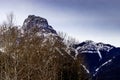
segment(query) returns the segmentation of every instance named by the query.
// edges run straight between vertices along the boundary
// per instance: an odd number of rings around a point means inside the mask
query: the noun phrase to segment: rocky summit
[[[36,28],[40,31],[44,33],[52,33],[57,34],[56,31],[52,28],[53,27],[49,25],[47,20],[44,18],[37,16],[33,15],[29,15],[28,18],[25,19],[23,24],[22,28],[26,33],[26,31],[30,31],[31,29]]]

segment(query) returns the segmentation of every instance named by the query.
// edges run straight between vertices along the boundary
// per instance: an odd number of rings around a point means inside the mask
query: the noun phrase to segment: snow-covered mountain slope
[[[104,66],[108,64],[113,62],[112,61],[115,57],[120,55],[120,48],[118,48],[109,44],[100,43],[96,43],[92,41],[88,40],[89,41],[81,42],[83,43],[73,45],[73,49],[75,53],[74,57],[76,58],[80,57],[84,57],[84,58],[86,64],[83,63],[85,66],[87,70],[87,73],[89,69],[90,75],[91,73],[94,77],[97,73],[97,71],[98,73],[100,69],[101,70],[103,66]]]
[[[120,80],[120,55],[116,56],[115,56],[104,63],[99,67],[95,70],[97,70],[93,75],[93,76],[92,80]]]
[[[83,42],[79,44],[77,44],[73,46],[75,49],[76,53],[75,57],[76,57],[80,54],[79,53],[85,54],[83,53],[97,53],[97,54],[99,57],[99,59],[102,59],[104,56],[105,55],[100,52],[103,51],[108,52],[113,48],[115,47],[108,44],[100,43],[96,43],[92,41],[88,40],[88,41]]]

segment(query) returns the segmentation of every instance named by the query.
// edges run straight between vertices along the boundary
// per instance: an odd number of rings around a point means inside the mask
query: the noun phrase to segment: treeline
[[[0,30],[0,72],[0,80],[88,80],[88,75],[84,69],[80,64],[81,64],[82,59],[75,59],[71,57],[70,53],[71,48],[66,45],[63,41],[63,38],[59,36],[51,35],[53,34],[48,34],[47,36],[43,34],[39,35],[39,31],[35,28],[33,27],[30,32],[25,32],[18,28],[18,26],[14,26],[12,20],[13,19],[12,16],[10,16],[8,22],[9,20],[9,24],[5,24],[1,25]]]

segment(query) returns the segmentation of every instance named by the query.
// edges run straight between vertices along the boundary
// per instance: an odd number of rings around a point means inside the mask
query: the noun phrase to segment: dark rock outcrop
[[[23,24],[22,28],[25,32],[28,31],[29,31],[34,28],[38,28],[36,29],[44,33],[52,33],[57,34],[55,30],[49,25],[47,20],[44,18],[37,16],[33,15],[29,15],[28,18],[26,18]]]

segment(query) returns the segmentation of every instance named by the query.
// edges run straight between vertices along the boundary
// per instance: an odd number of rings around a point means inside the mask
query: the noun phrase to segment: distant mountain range
[[[120,75],[119,77],[120,73],[120,48],[109,44],[105,44],[100,42],[101,43],[95,43],[94,41],[88,40],[89,41],[81,42],[82,43],[72,45],[73,52],[72,50],[71,56],[76,59],[76,58],[83,57],[85,61],[86,62],[82,62],[84,63],[82,64],[86,71],[88,73],[92,76],[93,80],[120,80]],[[38,28],[39,32],[39,35],[43,34],[45,35],[52,34],[57,36],[57,34],[56,30],[53,29],[48,23],[46,19],[38,16],[33,15],[29,15],[27,19],[26,18],[23,24],[23,27],[22,28],[24,32],[29,31],[30,31],[32,27],[33,29],[33,26]]]

